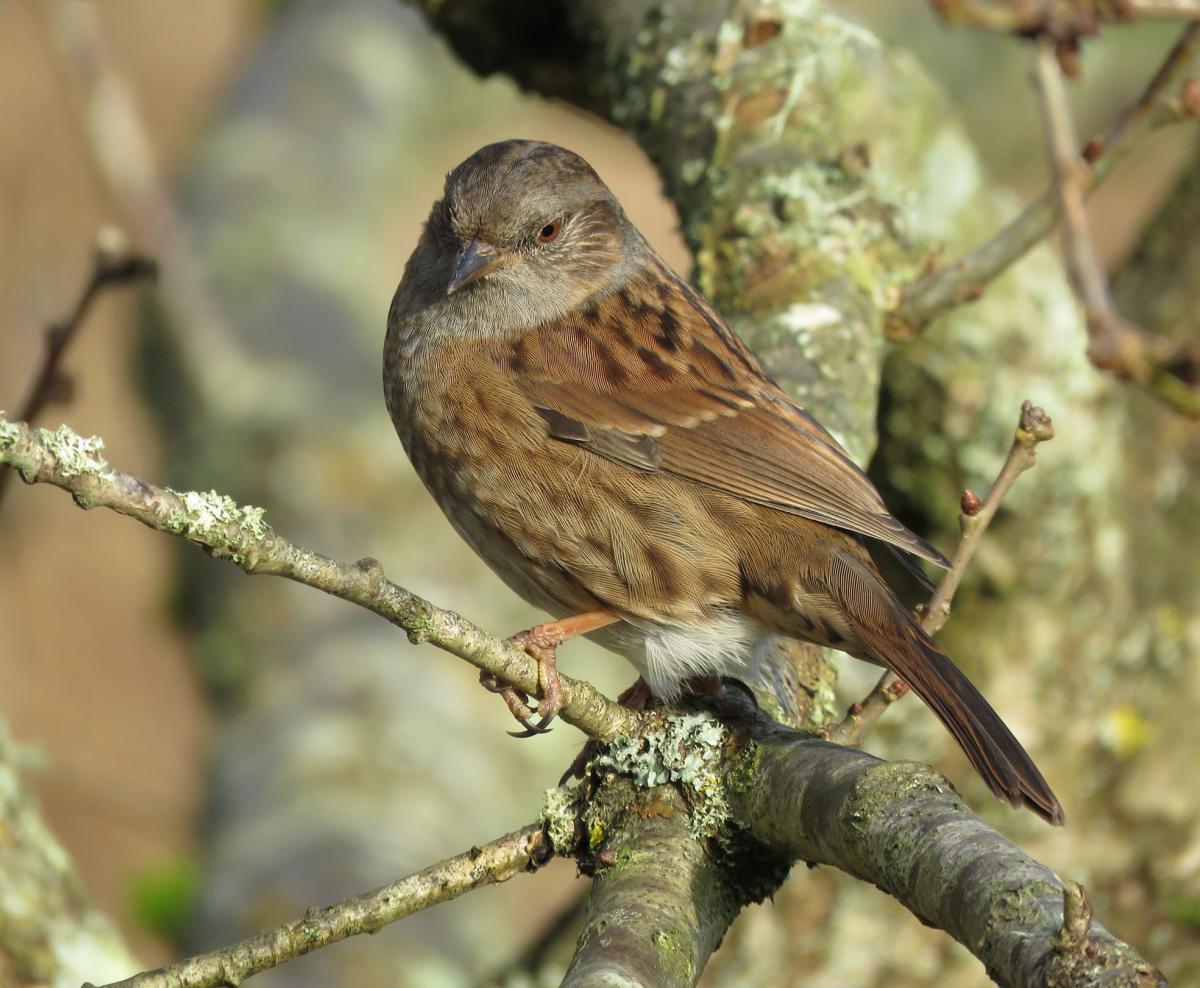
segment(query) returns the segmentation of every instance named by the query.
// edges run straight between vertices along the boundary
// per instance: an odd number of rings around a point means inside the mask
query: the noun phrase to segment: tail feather
[[[868,658],[892,670],[913,689],[951,732],[991,791],[1000,799],[1016,807],[1026,807],[1053,825],[1061,825],[1066,821],[1062,807],[1029,755],[970,680],[933,642],[903,605],[897,600],[866,557],[841,552],[834,557],[828,574],[833,591]]]
[[[981,777],[998,798],[1014,806],[1027,808],[1053,825],[1062,825],[1066,819],[1061,805],[1033,761],[1000,717],[966,676],[914,623],[900,641],[888,641],[886,650],[878,648],[874,657],[902,678],[938,717],[956,739]]]

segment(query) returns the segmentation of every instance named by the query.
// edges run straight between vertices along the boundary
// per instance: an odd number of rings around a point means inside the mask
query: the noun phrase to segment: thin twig
[[[1143,383],[1149,379],[1149,367],[1140,331],[1123,319],[1113,305],[1107,279],[1090,234],[1084,201],[1085,165],[1075,149],[1076,138],[1055,43],[1050,37],[1040,37],[1035,46],[1034,77],[1042,108],[1046,142],[1063,216],[1062,231],[1063,256],[1069,282],[1083,307],[1089,337],[1088,356],[1095,366]]]
[[[90,273],[68,316],[51,324],[45,331],[45,343],[42,362],[17,416],[25,422],[33,423],[41,411],[50,404],[67,400],[73,391],[72,380],[61,368],[63,357],[80,330],[95,300],[108,288],[155,276],[157,271],[155,262],[132,249],[123,231],[114,225],[100,229],[95,239]],[[9,472],[0,472],[0,501],[2,501],[11,479]]]
[[[944,627],[950,615],[952,601],[964,574],[1002,501],[1018,477],[1036,463],[1036,445],[1054,437],[1053,423],[1042,409],[1025,400],[1009,452],[999,474],[982,500],[971,491],[964,492],[960,517],[961,534],[948,570],[930,601],[920,612],[920,625],[932,637]],[[890,671],[883,674],[869,694],[861,701],[852,705],[844,719],[826,733],[829,740],[851,746],[860,745],[868,730],[889,706],[908,692],[907,684]]]
[[[373,933],[398,920],[482,886],[501,883],[522,872],[535,869],[548,858],[541,824],[533,824],[376,890],[348,898],[322,909],[309,909],[303,916],[224,948],[178,961],[112,984],[105,988],[211,988],[239,984],[246,978],[320,948],[358,934]]]
[[[405,630],[412,642],[430,642],[534,696],[541,696],[537,663],[522,651],[485,632],[452,611],[444,610],[385,578],[382,565],[372,558],[346,565],[296,545],[275,534],[263,518],[263,509],[241,506],[219,493],[181,492],[151,485],[128,473],[112,470],[100,455],[102,439],[80,437],[64,426],[53,432],[9,420],[0,413],[0,466],[16,469],[27,483],[47,483],[69,491],[81,507],[107,507],[155,529],[184,537],[216,557],[231,560],[248,573],[281,576],[360,605]],[[616,704],[588,683],[560,675],[565,698],[560,717],[592,737],[607,740],[621,734],[637,734],[644,716]]]
[[[1027,253],[1055,228],[1062,216],[1061,199],[1055,186],[1045,190],[990,240],[954,262],[925,274],[906,289],[899,305],[886,317],[886,330],[891,339],[908,340],[925,330],[936,317],[958,306],[981,297],[986,286]],[[1159,124],[1189,119],[1184,111],[1138,128],[1171,85],[1191,63],[1200,39],[1200,24],[1189,24],[1135,101],[1120,114],[1104,135],[1091,139],[1081,151],[1080,182],[1085,196],[1094,190],[1133,152],[1142,138],[1158,129]]]

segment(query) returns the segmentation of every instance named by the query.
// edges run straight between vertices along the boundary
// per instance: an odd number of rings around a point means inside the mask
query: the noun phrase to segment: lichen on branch
[[[105,447],[101,438],[83,438],[64,426],[52,432],[10,420],[0,412],[0,466],[15,469],[27,483],[47,483],[69,491],[81,508],[107,507],[155,529],[186,538],[215,557],[231,560],[249,574],[279,575],[367,608],[406,631],[411,640],[431,643],[534,695],[539,695],[537,665],[528,655],[478,628],[455,613],[436,606],[385,578],[381,565],[371,558],[347,565],[296,545],[271,530],[262,508],[241,505],[228,496],[215,492],[179,491],[153,485],[110,467],[99,452]],[[563,676],[563,718],[594,738],[609,738],[636,730],[641,716],[614,703],[589,684]]]

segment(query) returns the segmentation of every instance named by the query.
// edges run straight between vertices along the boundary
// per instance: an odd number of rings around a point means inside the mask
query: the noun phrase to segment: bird
[[[484,686],[500,693],[527,735],[541,732],[563,703],[554,655],[559,644],[582,634],[629,660],[657,699],[672,701],[690,681],[714,677],[751,682],[756,666],[779,636],[829,647],[888,668],[909,685],[949,730],[996,798],[1057,824],[1065,822],[1061,804],[1024,748],[964,673],[940,650],[889,586],[871,558],[868,542],[945,567],[945,556],[889,513],[878,491],[831,434],[780,388],[711,304],[661,259],[593,168],[579,154],[547,142],[516,139],[485,145],[449,172],[409,259],[389,310],[383,357],[384,394],[393,424],[417,474],[460,536],[513,591],[554,619],[509,638],[538,661],[541,698],[536,725],[523,693],[483,673]]]

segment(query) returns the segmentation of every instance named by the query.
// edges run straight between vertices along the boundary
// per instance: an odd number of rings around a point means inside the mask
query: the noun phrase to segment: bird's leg
[[[513,716],[525,729],[521,732],[509,732],[515,737],[528,737],[545,732],[563,704],[562,689],[557,670],[556,659],[556,648],[564,642],[604,627],[620,619],[609,611],[598,610],[539,625],[512,636],[505,641],[522,650],[538,663],[539,690],[542,698],[536,710],[540,718],[536,725],[528,721],[532,710],[516,688],[487,673],[480,674],[480,682],[488,689],[501,695]]]

